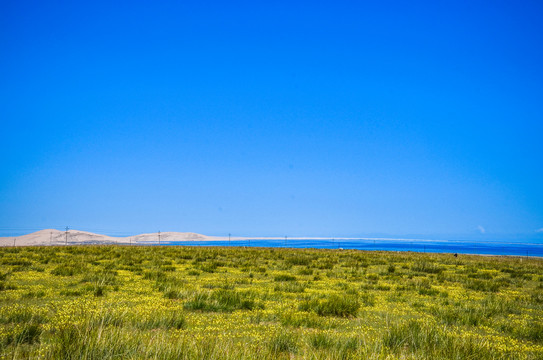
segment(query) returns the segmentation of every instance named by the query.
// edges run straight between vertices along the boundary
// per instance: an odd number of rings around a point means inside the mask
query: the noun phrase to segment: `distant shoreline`
[[[0,237],[0,247],[88,245],[131,245],[154,246],[160,245],[167,246],[242,246],[272,248],[310,248],[333,249],[352,249],[374,251],[386,251],[415,252],[494,256],[543,257],[543,243],[537,243],[462,240],[418,239],[414,238],[354,237],[247,237],[210,236],[189,232],[172,232],[148,233],[125,237],[115,237],[76,230],[61,231],[53,229],[45,229],[30,234],[14,237]]]

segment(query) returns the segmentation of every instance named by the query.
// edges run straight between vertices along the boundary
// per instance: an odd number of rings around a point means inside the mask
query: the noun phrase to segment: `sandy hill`
[[[127,237],[115,237],[77,230],[68,230],[68,232],[51,229],[45,229],[30,234],[14,237],[0,237],[0,246],[38,246],[48,245],[81,244],[147,244],[158,243],[159,239],[159,233],[151,233],[143,234]],[[160,232],[160,242],[213,240],[216,238],[190,232]]]

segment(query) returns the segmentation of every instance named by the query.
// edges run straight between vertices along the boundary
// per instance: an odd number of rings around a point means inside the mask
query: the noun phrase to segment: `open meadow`
[[[316,250],[312,249],[125,246],[0,247],[0,358],[19,359],[316,359],[543,359],[543,260],[534,258],[492,257],[437,254],[374,252],[351,250]]]

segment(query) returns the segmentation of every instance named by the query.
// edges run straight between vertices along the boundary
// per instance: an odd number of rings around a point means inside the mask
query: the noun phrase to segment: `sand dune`
[[[45,229],[30,234],[14,237],[0,237],[0,246],[31,246],[88,244],[148,244],[159,243],[159,233],[151,233],[143,234],[127,237],[113,237],[105,235],[76,230],[68,230],[68,232],[51,229]],[[165,242],[176,241],[220,240],[223,238],[207,236],[190,232],[160,232],[160,240]]]

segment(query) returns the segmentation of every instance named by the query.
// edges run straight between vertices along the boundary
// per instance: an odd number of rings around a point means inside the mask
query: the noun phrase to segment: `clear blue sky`
[[[165,231],[192,231],[208,234],[316,236],[413,235],[452,237],[543,237],[543,199],[543,3],[539,1],[448,1],[308,2],[278,1],[179,2],[41,1],[7,0],[0,4],[0,233],[7,235],[43,228],[69,226],[73,228],[114,234]]]

